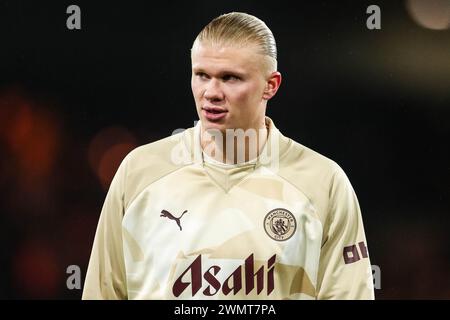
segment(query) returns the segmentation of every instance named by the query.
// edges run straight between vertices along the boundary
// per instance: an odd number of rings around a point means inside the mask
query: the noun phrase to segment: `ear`
[[[281,84],[282,78],[281,73],[277,71],[275,71],[270,74],[266,82],[266,85],[263,94],[263,98],[264,100],[268,100],[272,98],[275,95],[279,88]]]

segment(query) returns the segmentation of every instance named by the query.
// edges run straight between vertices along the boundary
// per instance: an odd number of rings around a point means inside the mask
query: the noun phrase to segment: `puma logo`
[[[182,213],[180,217],[176,217],[171,214],[171,213],[166,210],[162,210],[161,213],[160,217],[166,217],[170,219],[170,220],[174,220],[177,224],[179,227],[181,232],[182,228],[181,225],[180,220],[183,216],[189,210],[186,210]]]

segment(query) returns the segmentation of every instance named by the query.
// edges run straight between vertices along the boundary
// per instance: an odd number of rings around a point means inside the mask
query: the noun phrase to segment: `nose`
[[[208,83],[205,90],[203,95],[206,100],[211,101],[220,101],[224,99],[224,95],[220,87],[220,82],[215,79],[211,79]]]

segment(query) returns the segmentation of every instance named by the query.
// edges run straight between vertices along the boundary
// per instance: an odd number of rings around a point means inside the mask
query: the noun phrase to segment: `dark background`
[[[84,279],[97,221],[111,178],[124,155],[134,147],[170,135],[175,129],[191,127],[197,118],[190,88],[190,48],[197,33],[215,16],[232,11],[243,11],[257,16],[266,22],[276,37],[279,54],[279,69],[283,76],[282,88],[269,104],[268,114],[284,134],[338,162],[348,175],[359,197],[372,263],[381,267],[381,289],[375,291],[378,299],[450,299],[449,183],[450,179],[449,144],[450,128],[450,30],[433,30],[420,25],[408,9],[413,1],[330,1],[309,2],[263,1],[112,2],[74,1],[0,1],[0,244],[0,299],[80,299],[82,290],[68,290],[66,286],[66,266],[79,265]],[[66,9],[71,3],[80,6],[82,30],[66,29]],[[381,7],[381,30],[368,30],[366,8],[373,3]]]

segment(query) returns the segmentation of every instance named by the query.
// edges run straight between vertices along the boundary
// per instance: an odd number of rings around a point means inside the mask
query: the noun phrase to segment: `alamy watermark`
[[[380,30],[381,28],[381,10],[379,6],[377,5],[371,5],[367,7],[366,12],[366,13],[371,15],[366,19],[366,27],[370,30]]]
[[[371,276],[373,280],[373,285],[375,289],[380,290],[381,288],[381,268],[377,265],[371,265]],[[369,283],[370,281],[370,276],[369,278]]]
[[[70,275],[66,278],[66,285],[67,289],[72,290],[81,290],[82,277],[81,272],[81,268],[77,265],[69,265],[66,269],[66,274]],[[377,265],[372,265],[369,271],[368,280],[368,286],[372,282],[374,288],[378,290],[381,289],[381,268]]]
[[[66,20],[66,25],[67,29],[72,30],[81,30],[81,8],[77,5],[72,4],[68,6],[66,10],[66,14],[70,14]],[[377,30],[381,29],[381,10],[379,6],[374,4],[368,6],[366,10],[366,14],[370,14],[366,21],[366,25],[367,29],[372,30]]]
[[[79,6],[75,5],[71,5],[67,7],[66,12],[66,13],[71,15],[67,17],[66,23],[66,27],[70,30],[80,30],[81,28],[81,10]]]
[[[180,139],[178,144],[172,149],[171,156],[171,161],[177,165],[185,165],[194,162],[202,162],[203,153],[215,160],[227,164],[240,164],[254,160],[260,164],[267,166],[273,171],[278,171],[279,165],[279,139],[277,135],[268,134],[269,129],[256,129],[250,128],[245,130],[239,129],[227,129],[223,131],[216,129],[210,129],[202,131],[193,137],[194,149],[199,149],[199,152],[194,152],[192,159],[191,151],[187,149],[183,139]],[[172,132],[172,137],[186,130],[184,129],[177,129]],[[195,126],[198,121],[194,121],[194,128]]]
[[[75,289],[80,290],[81,288],[81,270],[79,266],[77,265],[71,265],[67,267],[66,272],[66,273],[70,275],[68,276],[66,281],[66,285],[69,290],[73,290]]]

